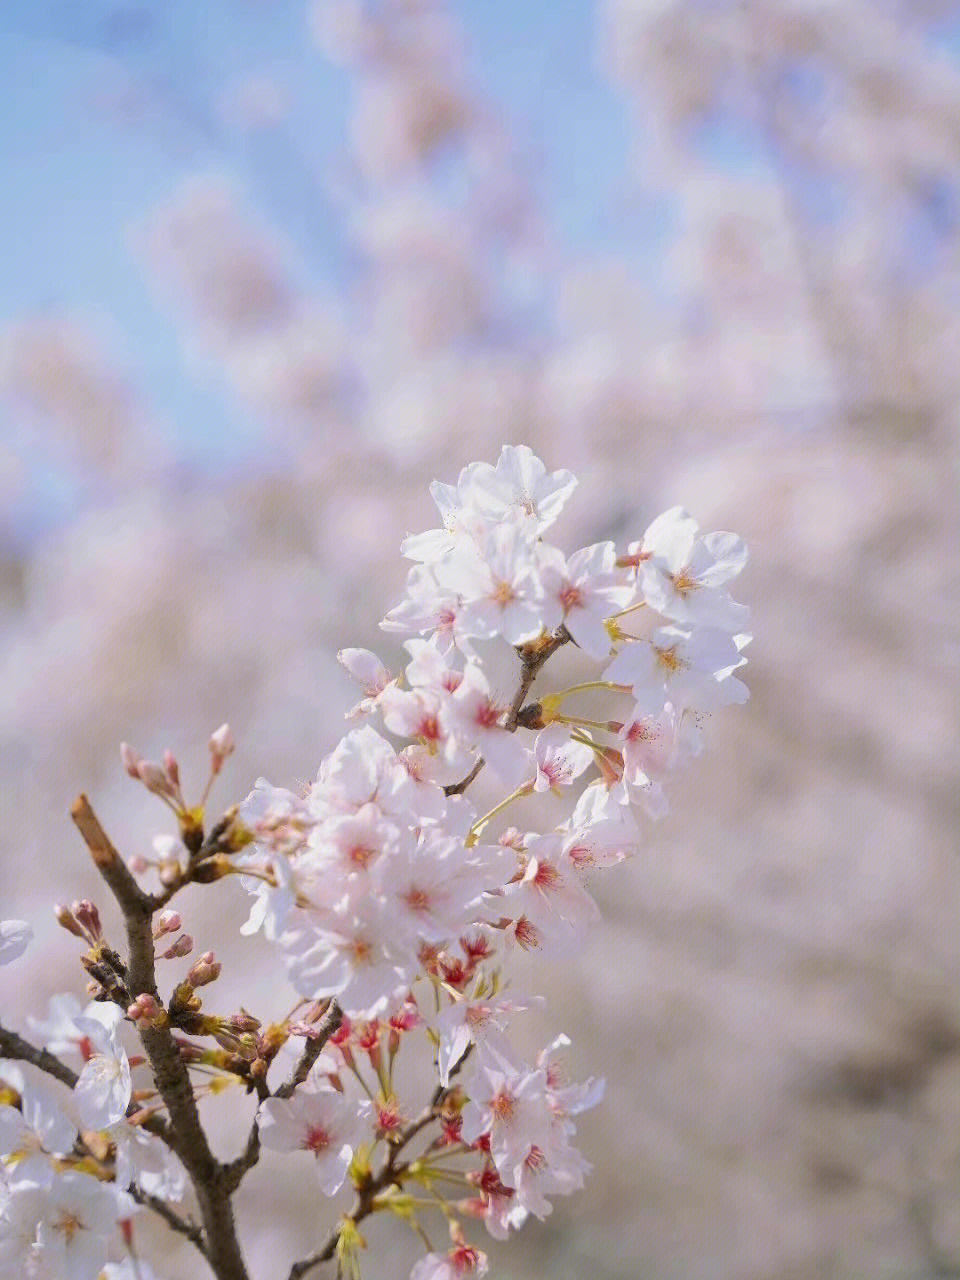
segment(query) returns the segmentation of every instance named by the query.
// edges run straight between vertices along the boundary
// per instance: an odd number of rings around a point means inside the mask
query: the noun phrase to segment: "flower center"
[[[687,664],[678,653],[678,646],[675,645],[664,649],[653,646],[659,665],[669,674],[674,674],[685,668]]]
[[[512,1095],[502,1090],[491,1099],[490,1106],[494,1120],[503,1123],[507,1123],[512,1119],[515,1109],[515,1100]]]
[[[404,899],[410,909],[415,912],[425,913],[431,908],[431,894],[426,890],[416,886],[412,886],[404,896]]]
[[[75,1214],[65,1210],[59,1216],[55,1222],[55,1229],[63,1234],[67,1242],[72,1241],[77,1232],[83,1228],[83,1224]]]
[[[583,605],[583,595],[581,589],[571,583],[564,587],[560,593],[559,598],[565,612]]]
[[[308,1128],[303,1141],[303,1148],[317,1155],[321,1154],[330,1145],[331,1139],[329,1132],[322,1125],[315,1125]]]
[[[699,588],[700,584],[696,579],[692,577],[688,568],[684,567],[677,574],[669,576],[677,593],[683,596]]]
[[[509,604],[517,598],[516,593],[510,583],[504,580],[496,580],[491,597],[494,602],[502,608]]]

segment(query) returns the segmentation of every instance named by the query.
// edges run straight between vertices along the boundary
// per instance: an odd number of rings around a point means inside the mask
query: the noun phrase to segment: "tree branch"
[[[520,712],[539,671],[550,656],[571,638],[565,627],[561,627],[539,645],[520,646],[517,650],[521,660],[521,674],[519,683],[503,726],[508,732],[514,732],[520,724]],[[476,778],[485,765],[484,759],[480,756],[466,776],[455,783],[446,785],[443,789],[447,796],[463,794]]]
[[[172,1230],[188,1239],[204,1256],[208,1257],[201,1228],[194,1221],[182,1217],[163,1200],[142,1190],[136,1183],[131,1183],[127,1189],[132,1198],[138,1203],[158,1215]]]
[[[335,1000],[331,1001],[317,1025],[316,1034],[307,1040],[301,1055],[291,1076],[276,1092],[274,1096],[285,1099],[290,1097],[298,1086],[304,1083],[330,1037],[339,1027],[343,1017],[341,1009]]]
[[[218,1280],[249,1280],[238,1241],[228,1189],[220,1162],[214,1157],[201,1124],[189,1074],[169,1027],[143,1027],[138,1030],[159,1092],[168,1110],[171,1145],[186,1169],[196,1192],[206,1240],[206,1255]],[[101,827],[85,795],[80,795],[71,807],[71,814],[100,874],[112,892],[123,914],[128,946],[128,983],[132,995],[149,994],[158,1000],[152,931],[153,899],[140,888]]]
[[[282,1099],[288,1099],[300,1085],[304,1083],[330,1037],[339,1026],[343,1015],[335,1000],[331,1000],[320,1021],[317,1025],[316,1035],[308,1039],[289,1079],[280,1086],[272,1096]],[[226,1184],[231,1193],[237,1188],[247,1172],[258,1163],[260,1152],[259,1126],[255,1117],[251,1125],[244,1151],[239,1157],[225,1165],[223,1171]],[[268,1090],[263,1096],[271,1096]]]
[[[78,1079],[77,1074],[57,1057],[46,1050],[37,1048],[14,1032],[0,1026],[0,1056],[30,1063],[60,1081],[72,1090]]]

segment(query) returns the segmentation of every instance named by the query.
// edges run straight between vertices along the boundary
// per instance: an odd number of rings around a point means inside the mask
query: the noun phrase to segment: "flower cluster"
[[[455,485],[432,486],[443,526],[406,539],[402,550],[412,561],[404,599],[383,619],[384,630],[404,635],[405,662],[394,673],[367,649],[344,649],[340,661],[362,688],[347,734],[322,761],[314,783],[295,793],[260,780],[244,801],[205,831],[207,793],[235,744],[226,724],[210,738],[210,775],[199,806],[186,803],[174,754],[155,765],[124,744],[123,767],[176,814],[179,834],[155,839],[156,860],[139,857],[123,870],[82,796],[73,815],[124,912],[138,970],[110,949],[93,902],[57,908],[59,922],[89,947],[83,959],[96,1000],[85,1009],[65,994],[30,1028],[42,1049],[2,1032],[23,1063],[2,1063],[0,1273],[94,1280],[138,1203],[168,1205],[186,1190],[181,1152],[207,1218],[202,1233],[166,1209],[168,1222],[200,1244],[217,1275],[238,1275],[239,1245],[210,1206],[210,1170],[228,1195],[264,1150],[308,1154],[321,1192],[329,1197],[351,1182],[359,1198],[328,1244],[293,1275],[336,1255],[342,1275],[358,1275],[359,1220],[371,1212],[392,1212],[429,1244],[411,1280],[439,1280],[487,1270],[486,1257],[464,1235],[462,1218],[478,1218],[495,1239],[551,1211],[553,1198],[580,1189],[590,1166],[574,1145],[575,1117],[600,1099],[604,1082],[568,1083],[559,1062],[566,1035],[527,1055],[514,1018],[542,1000],[512,989],[512,969],[530,948],[570,948],[598,914],[590,879],[632,855],[643,841],[643,818],[663,815],[670,774],[700,751],[704,717],[749,696],[738,675],[745,662],[746,610],[727,593],[747,554],[731,533],[704,533],[682,508],[669,509],[623,549],[605,541],[567,554],[544,539],[577,484],[569,471],[550,471],[526,446],[506,446],[497,463],[466,466]],[[266,1026],[244,1010],[226,1017],[204,1013],[202,996],[222,971],[212,950],[200,953],[164,1003],[155,984],[154,965],[188,956],[195,945],[169,901],[184,884],[210,882],[236,873],[253,900],[244,934],[263,930],[302,1001],[292,1015]],[[195,1067],[258,1094],[247,1150],[233,1162],[216,1165],[201,1131],[178,1135],[172,1123],[193,1124],[169,1078]],[[430,1051],[431,1098],[419,1115],[396,1092],[395,1064],[403,1046],[417,1043]],[[158,1088],[135,1090],[120,1030],[125,1022],[139,1033]],[[548,688],[540,673],[564,645],[589,666],[575,682]],[[10,920],[0,927],[0,960],[14,960],[30,940],[29,926]],[[435,1250],[423,1226],[424,1206],[446,1214],[452,1247]],[[465,793],[483,768],[499,789],[497,801],[483,813]],[[520,663],[514,692],[500,693],[497,650]],[[292,1077],[276,1085],[281,1048],[304,1043]],[[162,890],[147,895],[130,875],[153,868]],[[78,1074],[60,1061],[71,1054],[81,1061]]]
[[[577,1189],[588,1166],[570,1144],[571,1116],[599,1098],[600,1086],[560,1089],[551,1084],[554,1045],[530,1065],[507,1040],[507,1018],[530,1003],[500,994],[513,950],[569,945],[597,913],[588,878],[633,854],[643,838],[636,808],[658,817],[667,807],[664,786],[670,773],[700,751],[703,716],[749,696],[737,673],[744,664],[746,609],[729,597],[727,585],[745,564],[746,548],[734,534],[704,533],[681,507],[665,512],[621,552],[609,541],[566,554],[543,538],[577,483],[568,471],[550,472],[528,448],[506,446],[495,466],[479,462],[464,468],[456,485],[432,485],[443,526],[405,539],[402,550],[412,561],[405,599],[385,616],[384,630],[406,634],[407,662],[396,674],[366,649],[344,649],[340,660],[363,692],[348,719],[359,722],[322,762],[315,782],[298,795],[260,781],[239,811],[254,840],[246,857],[255,902],[247,930],[262,927],[279,948],[295,988],[307,1000],[333,999],[359,1028],[335,1038],[330,1069],[339,1081],[338,1051],[355,1063],[358,1038],[379,1056],[390,1018],[415,1007],[435,1045],[438,1084],[449,1090],[453,1070],[472,1052],[473,1070],[447,1098],[445,1138],[476,1158],[466,1175],[477,1193],[472,1206],[496,1236],[550,1210],[548,1197]],[[312,1085],[308,1100],[263,1104],[264,1123],[288,1145],[315,1150],[310,1115],[324,1113],[324,1168],[345,1174],[347,1156],[332,1118],[347,1132],[361,1119],[358,1104]],[[534,676],[558,647],[570,643],[599,668],[594,677],[526,701]],[[499,813],[539,791],[561,798],[577,790],[570,803],[547,832],[510,826],[489,837]],[[504,698],[491,681],[485,656],[497,640],[515,648],[522,663],[518,695]],[[507,791],[503,801],[481,815],[462,792],[484,763]],[[576,694],[612,703],[601,719],[569,710]]]

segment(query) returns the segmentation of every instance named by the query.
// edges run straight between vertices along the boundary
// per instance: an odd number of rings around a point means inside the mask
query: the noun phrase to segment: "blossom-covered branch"
[[[57,908],[59,922],[85,945],[81,960],[95,1000],[85,1009],[65,995],[37,1027],[42,1050],[4,1031],[3,1046],[70,1092],[57,1099],[36,1078],[4,1068],[9,1100],[0,1122],[7,1193],[0,1231],[29,1275],[63,1256],[68,1280],[93,1280],[112,1246],[110,1233],[144,1203],[200,1249],[218,1280],[248,1280],[231,1206],[234,1192],[267,1152],[307,1154],[321,1195],[352,1185],[355,1203],[310,1255],[291,1265],[292,1280],[335,1258],[342,1276],[359,1276],[363,1220],[380,1212],[415,1232],[425,1251],[410,1280],[441,1280],[487,1270],[486,1254],[468,1241],[464,1222],[474,1218],[499,1240],[583,1185],[590,1166],[573,1144],[576,1115],[601,1100],[603,1080],[569,1083],[562,1068],[565,1033],[531,1054],[523,1045],[522,1014],[543,999],[513,986],[529,949],[566,951],[598,917],[590,880],[628,858],[643,844],[643,820],[664,815],[671,775],[700,752],[708,715],[745,700],[746,611],[726,590],[746,560],[744,544],[732,533],[702,533],[686,511],[674,507],[621,549],[606,541],[566,554],[545,538],[577,484],[567,471],[551,471],[525,446],[505,446],[496,464],[471,463],[454,484],[431,487],[444,524],[402,544],[412,562],[404,599],[384,618],[384,630],[405,636],[403,668],[392,673],[370,650],[345,649],[339,658],[363,690],[349,731],[322,761],[315,781],[298,794],[259,779],[249,795],[206,829],[207,796],[234,744],[227,725],[210,737],[210,773],[199,803],[187,803],[174,754],[155,764],[123,744],[124,769],[172,811],[178,834],[155,839],[156,858],[123,860],[82,795],[71,814],[124,919],[126,954],[111,946],[93,902]],[[157,977],[195,948],[171,899],[187,883],[215,885],[237,880],[252,900],[243,934],[262,931],[299,1000],[291,1013],[266,1025],[244,1009],[222,1015],[203,1008],[222,968],[213,951],[202,951],[164,997]],[[213,1153],[201,1119],[200,1100],[228,1084],[239,1085],[255,1109],[241,1153],[225,1161]],[[420,1103],[399,1093],[397,1059],[418,1053],[427,1078]],[[581,670],[572,684],[540,679],[560,647],[575,651]],[[498,693],[497,649],[520,662],[513,694]],[[27,925],[4,924],[5,957],[14,960],[30,939]],[[189,1181],[199,1206],[199,1226],[170,1208]],[[83,1250],[57,1227],[66,1212],[86,1224]],[[483,769],[489,800],[483,809],[466,794]],[[120,1037],[134,1027],[144,1056],[128,1055]],[[449,1248],[436,1245],[429,1234],[438,1215],[449,1234]],[[27,1227],[28,1215],[54,1202],[56,1217]],[[143,1066],[153,1079],[135,1090],[131,1071]],[[161,887],[149,893],[137,877],[152,870]],[[83,1062],[76,1073],[56,1056],[72,1052]]]

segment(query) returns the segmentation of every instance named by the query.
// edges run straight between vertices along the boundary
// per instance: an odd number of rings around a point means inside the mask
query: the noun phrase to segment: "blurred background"
[[[14,1025],[56,989],[83,990],[72,941],[53,924],[51,901],[99,892],[66,811],[81,787],[124,852],[148,852],[165,814],[119,770],[120,739],[155,758],[170,745],[199,793],[208,733],[228,719],[240,742],[217,793],[224,806],[245,794],[259,773],[284,786],[313,774],[353,698],[334,656],[347,643],[397,654],[376,623],[402,591],[401,536],[434,523],[426,484],[521,441],[582,479],[557,535],[567,550],[600,538],[631,539],[671,503],[749,539],[752,560],[736,594],[754,609],[750,705],[709,725],[710,750],[674,787],[672,813],[651,829],[645,854],[599,884],[605,920],[575,957],[530,963],[521,985],[552,992],[529,1047],[564,1029],[574,1038],[572,1072],[607,1074],[607,1102],[581,1124],[581,1147],[596,1167],[587,1189],[505,1247],[490,1242],[491,1272],[508,1280],[922,1280],[960,1276],[960,899],[958,888],[957,422],[960,386],[960,6],[953,0],[315,0],[6,0],[0,8],[0,236],[0,763],[4,915],[31,917],[39,939],[8,980],[2,1006]],[[332,1214],[297,1161],[276,1161],[251,1176],[240,1205],[253,1272],[266,1280],[309,1249]],[[190,932],[228,958],[222,988],[264,1018],[285,1014],[291,993],[233,927],[246,915],[239,888],[183,897]],[[404,1278],[417,1246],[372,1223],[367,1277]],[[165,1239],[157,1270],[169,1280],[199,1275],[198,1262]],[[237,1137],[221,1104],[223,1149]]]

